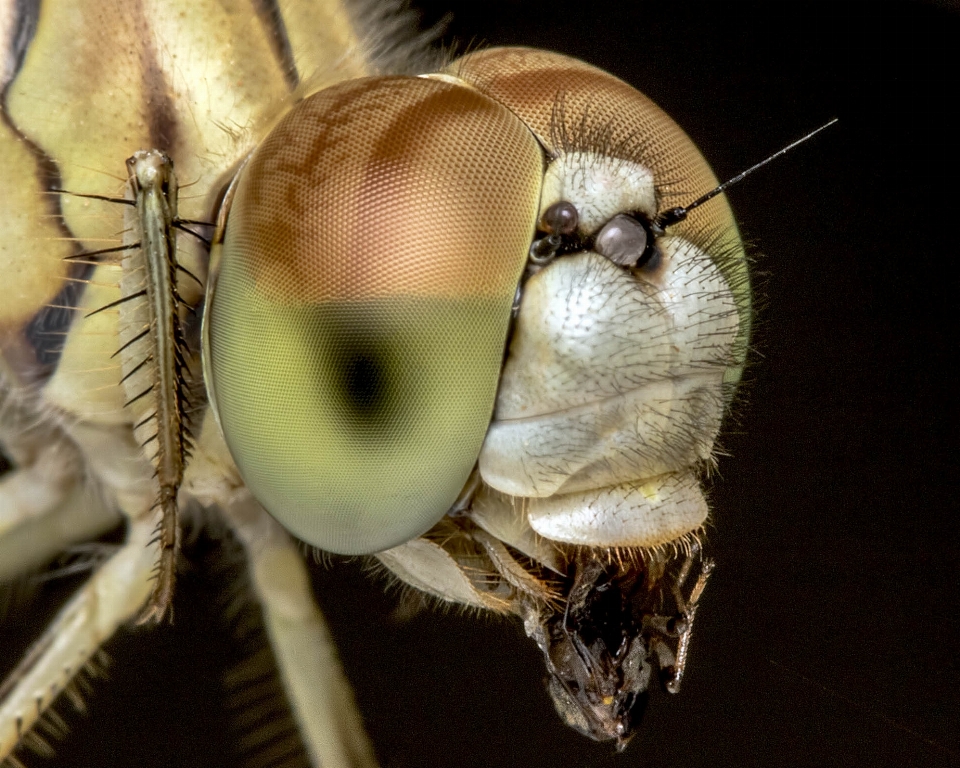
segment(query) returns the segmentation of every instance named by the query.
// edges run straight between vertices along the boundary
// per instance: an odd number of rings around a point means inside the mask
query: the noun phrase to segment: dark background
[[[673,768],[677,766],[960,766],[960,518],[957,513],[955,374],[948,373],[958,338],[949,319],[957,305],[957,249],[945,225],[956,218],[956,193],[945,188],[947,104],[956,105],[960,13],[949,3],[670,1],[566,4],[493,0],[481,3],[421,3],[428,25],[453,10],[446,42],[535,45],[567,52],[607,69],[651,96],[692,136],[721,178],[729,177],[831,117],[840,124],[734,189],[729,195],[756,260],[760,309],[747,387],[722,443],[729,453],[710,489],[715,517],[710,537],[719,565],[699,614],[688,675],[679,697],[655,697],[639,736],[621,756],[562,727],[545,694],[540,654],[513,623],[426,612],[402,623],[390,618],[397,600],[353,563],[315,569],[319,593],[384,768],[449,766]],[[221,588],[204,568],[203,545],[179,584],[176,627],[122,634],[107,647],[113,659],[109,681],[97,683],[87,717],[69,716],[73,731],[51,761],[30,757],[30,766],[238,766],[221,680],[240,648],[213,608]],[[21,622],[7,620],[0,648],[22,649]]]

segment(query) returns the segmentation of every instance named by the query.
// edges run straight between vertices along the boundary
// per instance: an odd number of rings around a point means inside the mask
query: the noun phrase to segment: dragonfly
[[[687,136],[645,96],[613,76],[566,56],[524,48],[480,50],[458,58],[432,56],[393,8],[354,8],[323,0],[279,3],[9,2],[3,6],[2,260],[14,287],[1,315],[3,404],[0,440],[12,466],[1,486],[0,579],[14,579],[124,523],[124,538],[61,610],[0,687],[0,759],[50,749],[46,734],[59,731],[57,707],[82,701],[81,683],[97,671],[101,647],[121,625],[162,624],[174,613],[182,519],[200,509],[219,515],[240,545],[299,742],[312,765],[365,766],[377,763],[310,587],[301,547],[374,558],[396,580],[439,602],[518,618],[546,661],[550,695],[563,722],[589,737],[626,747],[652,687],[679,690],[699,600],[713,566],[699,540],[708,512],[700,483],[742,369],[750,327],[750,279],[735,222],[723,196],[699,204],[718,182]],[[327,394],[313,403],[303,397],[314,387]]]

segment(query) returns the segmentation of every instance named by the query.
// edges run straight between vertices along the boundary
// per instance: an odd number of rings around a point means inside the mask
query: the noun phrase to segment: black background
[[[693,137],[720,177],[729,177],[834,115],[840,124],[732,190],[730,198],[755,256],[760,308],[748,383],[722,444],[729,453],[710,489],[715,519],[710,537],[719,565],[699,613],[688,675],[680,696],[655,698],[639,736],[621,756],[562,727],[545,695],[540,654],[513,623],[427,612],[401,623],[390,618],[397,601],[351,563],[315,569],[317,587],[383,766],[503,766],[510,768],[605,766],[960,766],[960,518],[957,513],[955,374],[947,371],[956,349],[957,246],[952,236],[957,193],[946,188],[948,105],[957,103],[956,67],[945,49],[959,42],[960,14],[947,3],[669,1],[565,4],[492,0],[481,3],[421,3],[427,24],[454,10],[445,42],[534,45],[564,51],[607,69],[651,96]],[[89,717],[68,717],[74,731],[51,761],[28,757],[30,766],[238,766],[220,678],[238,651],[212,605],[218,591],[199,554],[178,587],[176,627],[123,633],[110,644],[111,680],[96,684]],[[8,617],[0,648],[18,650],[35,625]]]

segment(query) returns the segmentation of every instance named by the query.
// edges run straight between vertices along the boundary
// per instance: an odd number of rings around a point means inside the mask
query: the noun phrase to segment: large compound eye
[[[391,77],[350,81],[304,100],[280,122],[242,170],[227,218],[217,279],[210,295],[206,324],[208,382],[225,438],[246,483],[264,507],[296,535],[317,547],[344,554],[370,553],[394,546],[427,530],[450,508],[475,465],[492,413],[513,300],[536,223],[542,177],[542,151],[530,132],[510,111],[471,88],[435,79]]]

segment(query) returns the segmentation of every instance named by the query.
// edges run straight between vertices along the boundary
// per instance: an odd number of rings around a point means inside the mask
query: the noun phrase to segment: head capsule
[[[698,480],[702,464],[711,460],[724,411],[742,371],[750,325],[750,295],[747,262],[729,205],[721,196],[665,229],[659,215],[717,186],[716,178],[690,139],[663,111],[637,90],[602,70],[562,55],[532,49],[508,48],[480,51],[455,62],[446,70],[512,110],[534,134],[548,153],[531,268],[505,365],[494,418],[478,462],[484,483],[507,495],[528,498],[527,519],[535,532],[551,540],[596,547],[660,547],[700,529],[708,509]]]

